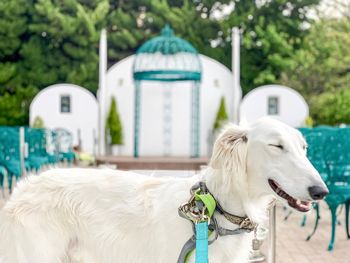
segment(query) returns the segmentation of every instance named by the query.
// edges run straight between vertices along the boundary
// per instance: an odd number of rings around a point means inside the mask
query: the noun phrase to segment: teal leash
[[[208,263],[208,222],[206,221],[202,221],[204,222],[197,223],[195,227],[196,229],[196,263]]]

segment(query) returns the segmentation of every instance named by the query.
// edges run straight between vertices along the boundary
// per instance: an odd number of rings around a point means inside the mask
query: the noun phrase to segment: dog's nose
[[[309,187],[308,190],[310,195],[313,200],[320,200],[324,198],[329,192],[327,188],[319,186],[311,186],[313,187]]]

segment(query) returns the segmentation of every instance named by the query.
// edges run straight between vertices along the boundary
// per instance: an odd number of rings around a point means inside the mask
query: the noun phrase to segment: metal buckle
[[[250,230],[254,229],[254,225],[248,217],[246,218],[240,223],[239,227],[241,228],[248,229],[252,229]]]
[[[195,193],[200,189],[191,189],[191,194],[192,194],[188,202],[182,204],[178,209],[182,214],[182,215],[196,224],[200,222],[207,221],[209,225],[210,223],[210,219],[208,215],[206,215],[207,209],[204,205],[203,209],[199,209],[196,205],[195,200]]]

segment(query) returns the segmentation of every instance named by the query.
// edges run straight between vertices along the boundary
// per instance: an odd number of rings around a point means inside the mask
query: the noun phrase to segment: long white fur
[[[146,176],[130,172],[101,169],[54,169],[21,181],[0,214],[0,263],[57,263],[61,262],[82,263],[154,263],[175,262],[183,245],[192,234],[191,224],[186,220],[178,216],[177,209],[179,205],[188,200],[190,187],[200,179],[196,176],[189,178],[161,178]],[[258,223],[262,223],[269,203],[275,197],[267,182],[267,178],[272,178],[280,183],[286,191],[296,197],[304,200],[309,199],[307,188],[315,184],[323,185],[317,172],[308,161],[302,146],[305,142],[297,131],[277,121],[264,119],[246,128],[231,125],[225,128],[216,141],[209,169],[202,175],[209,189],[221,204],[228,212],[242,216],[247,215]],[[217,241],[209,247],[209,262],[214,263],[243,263],[248,255],[252,234],[239,234],[241,235],[219,237]],[[268,146],[269,143],[283,143],[288,150],[288,154]],[[221,226],[232,229],[237,228],[217,214],[218,221]],[[188,262],[194,262],[193,255]]]

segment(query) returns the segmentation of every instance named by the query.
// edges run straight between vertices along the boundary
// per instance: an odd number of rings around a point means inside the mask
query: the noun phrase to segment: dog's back
[[[144,262],[148,258],[146,262],[165,262],[160,254],[163,254],[169,258],[176,258],[179,250],[191,233],[191,227],[189,223],[177,216],[177,206],[188,198],[188,190],[194,180],[170,178],[166,179],[154,178],[133,173],[109,170],[79,169],[58,169],[45,172],[39,176],[32,176],[20,182],[1,213],[0,224],[0,263],[27,263],[43,262],[47,263],[70,262]],[[183,226],[174,233],[175,237],[170,243],[176,243],[176,250],[157,237],[165,237],[167,229],[162,226],[163,222],[169,225],[179,225]],[[160,253],[158,249],[168,249],[169,253]],[[149,243],[139,242],[140,238],[147,239]],[[160,201],[160,197],[170,201]],[[131,249],[136,253],[130,253]]]

